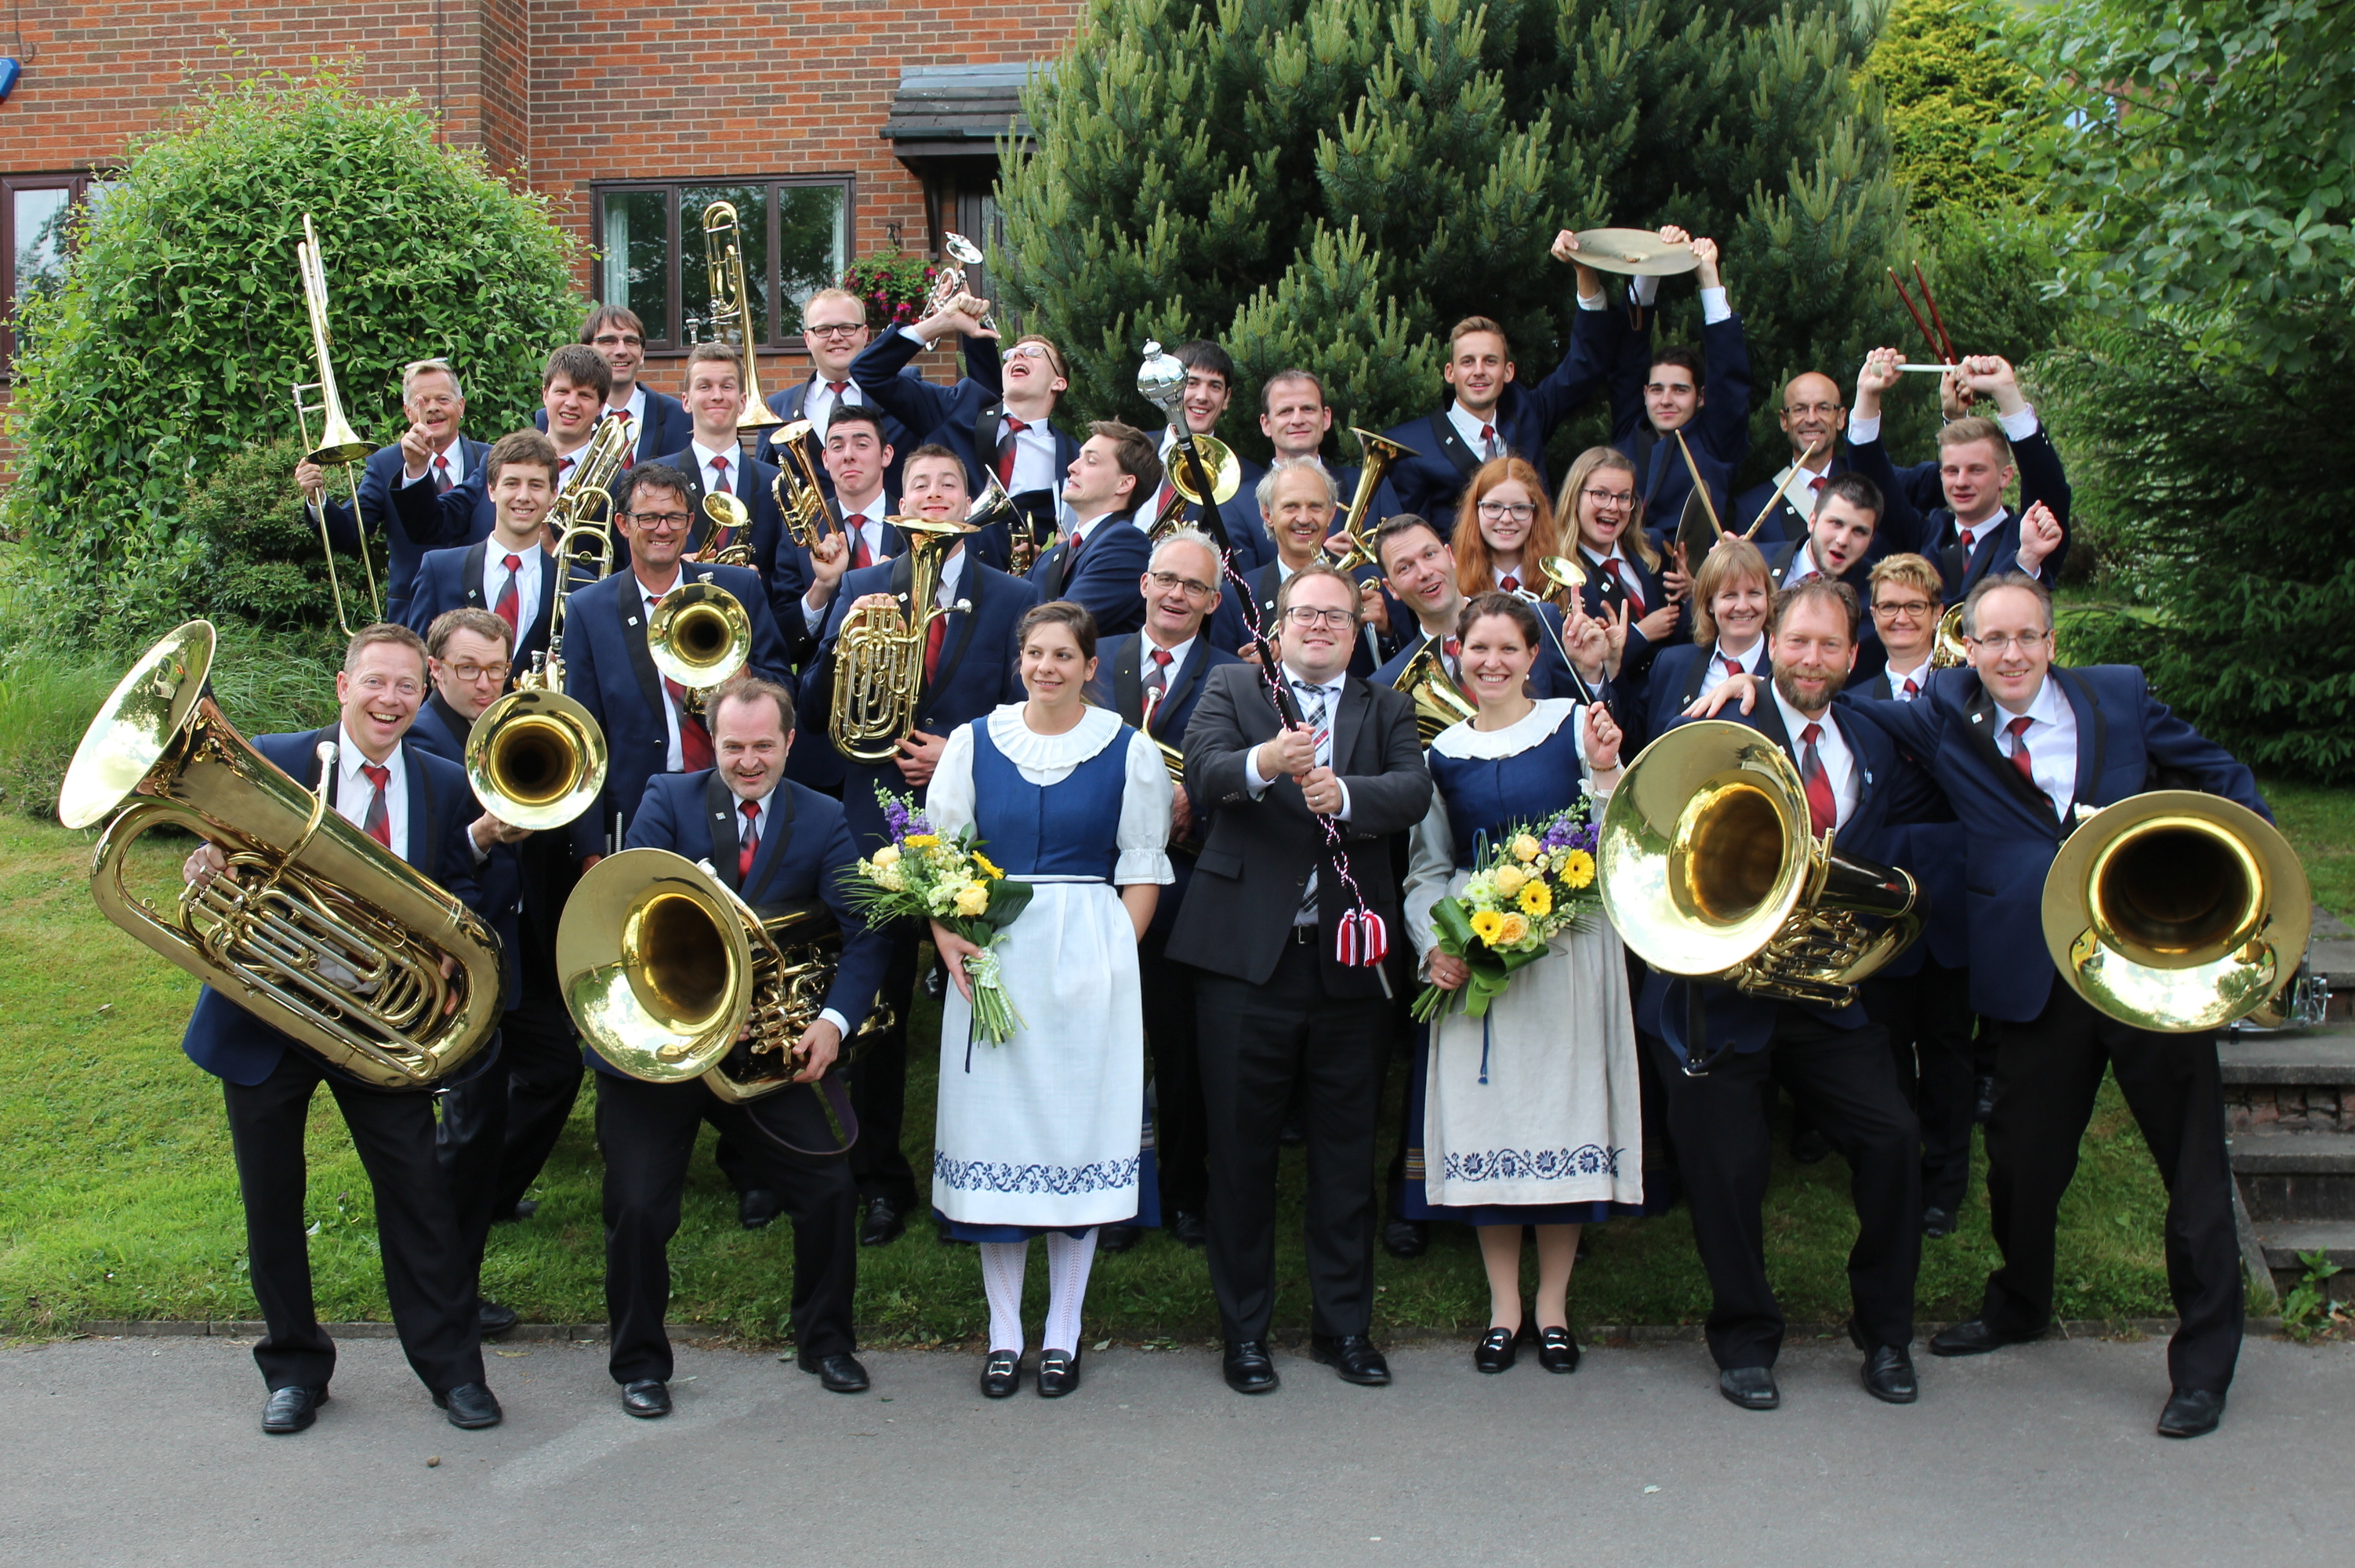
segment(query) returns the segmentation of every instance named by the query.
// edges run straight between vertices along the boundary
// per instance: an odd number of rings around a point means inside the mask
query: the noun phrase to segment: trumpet
[[[812,549],[830,532],[840,532],[840,526],[826,498],[825,491],[810,457],[807,442],[815,428],[810,421],[799,420],[782,425],[771,439],[780,459],[778,475],[771,486],[788,536],[796,546]]]
[[[503,965],[498,938],[474,912],[327,807],[336,746],[321,742],[322,788],[314,794],[262,756],[227,720],[206,690],[217,637],[209,622],[194,621],[159,640],[126,674],[89,726],[64,779],[59,815],[67,827],[87,827],[111,816],[93,853],[92,899],[111,921],[244,1009],[336,1068],[378,1089],[425,1088],[456,1072],[490,1040],[503,1011]],[[132,894],[122,879],[131,848],[144,833],[168,825],[222,850],[229,872],[185,888],[169,912]]]
[[[681,581],[663,596],[648,617],[647,649],[659,674],[688,689],[690,712],[700,710],[705,695],[746,667],[751,644],[750,614],[732,592],[713,583]]]
[[[1240,460],[1227,444],[1205,433],[1192,436],[1194,445],[1211,475],[1212,495],[1221,507],[1240,491],[1241,474]],[[1203,505],[1203,498],[1189,472],[1175,464],[1167,473],[1172,495],[1148,530],[1148,538],[1156,543],[1184,526],[1187,507]]]
[[[1365,460],[1356,490],[1345,513],[1340,531],[1348,537],[1349,546],[1334,563],[1345,572],[1351,572],[1365,565],[1380,565],[1368,524],[1374,499],[1390,466],[1401,457],[1417,455],[1416,452],[1371,431],[1351,426],[1350,432],[1359,440]]]
[[[761,431],[784,422],[762,399],[757,374],[757,336],[753,329],[745,271],[741,251],[737,209],[730,202],[716,201],[708,205],[701,215],[709,282],[709,315],[705,321],[718,341],[732,341],[741,351],[743,408],[735,424],[739,432]]]
[[[965,268],[983,265],[985,253],[964,236],[949,231],[943,235],[943,250],[949,261],[936,271],[934,282],[928,292],[922,315],[929,316],[936,314],[960,294],[967,292],[968,281]],[[986,313],[979,321],[985,331],[996,332],[994,315]]]
[[[298,272],[311,330],[313,351],[319,375],[317,382],[293,384],[291,390],[308,463],[344,470],[356,528],[360,526],[358,493],[351,464],[367,457],[374,448],[350,424],[343,409],[330,354],[331,338],[326,315],[328,294],[323,257],[310,214],[304,215],[304,239],[297,243]],[[355,635],[345,610],[323,506],[318,521],[337,623],[346,637]],[[357,541],[368,591],[371,619],[381,618],[381,603],[364,531]],[[314,445],[308,423],[312,413],[319,414],[322,425]],[[307,400],[315,392],[317,402]]]

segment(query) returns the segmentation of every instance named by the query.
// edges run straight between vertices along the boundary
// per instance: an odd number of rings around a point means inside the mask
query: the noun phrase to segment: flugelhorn
[[[960,294],[969,292],[966,268],[984,264],[984,252],[964,237],[953,231],[943,234],[943,251],[948,261],[936,271],[934,281],[928,292],[922,314],[926,317],[938,313]],[[993,315],[985,312],[979,325],[986,331],[995,332],[997,328]]]
[[[472,910],[327,807],[335,746],[322,742],[322,789],[313,793],[261,755],[228,721],[205,689],[217,636],[209,622],[186,624],[154,645],[123,677],[88,728],[64,781],[59,815],[67,827],[86,827],[110,817],[92,857],[91,895],[108,919],[239,1006],[338,1069],[380,1089],[423,1088],[449,1076],[489,1040],[502,1015],[503,973],[499,939]],[[130,847],[145,832],[169,825],[222,850],[229,870],[201,885],[189,883],[168,912],[132,894],[122,880]]]
[[[935,602],[943,564],[948,551],[975,528],[971,523],[901,517],[889,520],[904,537],[911,584],[900,606],[853,608],[844,616],[835,645],[829,735],[839,752],[855,761],[877,765],[898,756],[899,742],[913,730],[924,677],[923,655],[932,621],[971,610],[969,600],[941,607]]]
[[[701,219],[709,281],[709,313],[706,321],[716,341],[730,342],[732,323],[733,342],[741,355],[741,388],[745,401],[735,425],[739,432],[763,430],[784,422],[762,399],[757,375],[757,335],[754,328],[739,238],[737,208],[725,200],[712,202],[704,208]]]
[[[328,293],[323,257],[310,214],[303,216],[304,239],[297,243],[298,273],[307,312],[318,381],[293,384],[291,390],[308,463],[344,470],[360,555],[368,585],[371,620],[381,617],[381,605],[368,549],[352,464],[367,457],[374,449],[349,423],[342,405],[330,353],[331,337],[327,319]],[[345,610],[321,496],[317,498],[321,538],[337,623],[347,638],[355,634]],[[312,413],[320,415],[321,426],[315,443],[308,425]],[[316,404],[307,400],[315,392]]]

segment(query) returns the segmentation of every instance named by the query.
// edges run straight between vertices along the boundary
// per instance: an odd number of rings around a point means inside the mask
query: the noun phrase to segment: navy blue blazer
[[[693,436],[693,419],[679,400],[645,386],[646,400],[645,416],[639,423],[638,440],[631,455],[633,463],[651,460],[660,453],[683,448]],[[543,433],[548,431],[548,417],[544,407],[534,412],[534,426]]]
[[[1691,476],[1675,439],[1660,440],[1650,425],[1643,393],[1652,361],[1652,311],[1645,312],[1641,328],[1629,327],[1620,309],[1598,313],[1607,318],[1614,446],[1636,462],[1640,520],[1659,541],[1672,536],[1692,486]],[[1694,463],[1707,484],[1721,526],[1738,530],[1749,521],[1732,517],[1732,480],[1748,453],[1752,374],[1740,315],[1701,328],[1700,340],[1706,366],[1703,403],[1683,429]]]
[[[1646,674],[1640,702],[1630,705],[1638,717],[1638,725],[1621,750],[1632,762],[1634,752],[1677,722],[1688,708],[1722,677],[1721,670],[1712,677],[1709,656],[1714,645],[1706,647],[1686,641],[1660,649]],[[1772,676],[1764,637],[1748,655],[1749,668],[1763,677]],[[1627,712],[1619,715],[1623,728],[1628,727]]]
[[[900,374],[923,348],[896,328],[876,337],[851,364],[850,375],[868,399],[915,434],[911,446],[937,442],[954,451],[964,463],[971,495],[983,495],[994,467],[997,425],[1004,414],[999,354],[994,339],[965,339],[963,347],[967,375],[948,388]],[[1053,528],[1061,475],[1076,457],[1080,443],[1050,421],[1056,451],[1057,487],[1017,495],[1013,498],[1042,535]],[[1010,532],[1005,526],[994,525],[966,540],[970,557],[1003,571],[1009,560]]]
[[[900,475],[906,457],[922,442],[911,437],[909,428],[889,411],[874,404],[881,417],[883,439],[894,451],[885,475],[887,489],[895,494],[900,489]],[[769,394],[764,402],[772,411],[789,423],[803,418],[806,397],[816,379],[815,370],[808,378]],[[985,379],[996,376],[997,368],[994,344],[989,344],[988,352],[978,359],[968,343],[964,354],[967,375]],[[821,446],[814,432],[807,440],[811,465],[829,499],[834,495],[834,481],[823,465]],[[783,460],[778,449],[775,426],[763,432],[754,455],[773,466],[781,466]],[[922,368],[911,363],[899,371],[902,379],[922,380]]]
[[[1131,513],[1113,513],[1096,520],[1088,532],[1075,568],[1070,567],[1071,543],[1065,539],[1038,559],[1028,578],[1039,591],[1040,602],[1066,599],[1081,603],[1091,612],[1100,638],[1139,631],[1146,616],[1141,581],[1150,562],[1152,544]]]
[[[1947,603],[1959,603],[1983,577],[2017,569],[2020,516],[2041,500],[2050,507],[2063,531],[2061,544],[2042,564],[2043,581],[2058,582],[2069,547],[2072,491],[2061,459],[2041,423],[2037,432],[2010,444],[2019,474],[2020,505],[2007,511],[1999,523],[1976,539],[1968,560],[1965,559],[1952,510],[1944,505],[1942,485],[1933,505],[1922,506],[1911,497],[1880,441],[1859,443],[1853,448],[1855,469],[1882,486],[1886,507],[1877,530],[1875,545],[1921,553],[1940,565]],[[1936,476],[1936,464],[1928,465],[1934,481]]]
[[[1619,673],[1614,683],[1619,692],[1640,701],[1650,667],[1664,646],[1673,646],[1690,636],[1691,615],[1689,605],[1681,610],[1667,635],[1657,644],[1639,630],[1640,616],[1629,603],[1628,629]],[[1601,619],[1628,600],[1622,580],[1605,569],[1592,549],[1581,543],[1575,553],[1588,581],[1580,592],[1582,607],[1590,617]],[[1662,569],[1648,568],[1623,544],[1622,561],[1635,574],[1646,614],[1667,602],[1668,591],[1661,575],[1669,560],[1664,553]]]
[[[979,562],[968,561],[960,579],[959,596],[973,607],[949,618],[937,670],[918,694],[915,726],[924,733],[941,736],[1026,695],[1019,675],[1017,627],[1024,613],[1042,600],[1037,586]],[[833,602],[816,661],[805,672],[802,705],[805,732],[794,746],[796,756],[805,743],[823,747],[843,763],[843,804],[858,843],[870,850],[887,837],[876,786],[921,797],[892,763],[868,764],[839,758],[827,735],[838,636],[849,606],[868,593],[889,593],[900,600],[904,614],[912,571],[904,556],[847,574]]]
[[[570,825],[575,850],[581,857],[603,853],[617,815],[625,831],[650,779],[666,770],[668,732],[663,705],[667,699],[647,646],[643,588],[633,572],[622,571],[569,594],[564,645],[566,693],[588,709],[606,738],[610,761],[605,785],[596,804]],[[728,591],[742,603],[753,628],[750,671],[792,688],[794,678],[770,604],[758,577],[750,569],[695,564],[682,567],[680,581],[708,582]]]
[[[1951,970],[1968,966],[1964,867],[1966,856],[1966,836],[1943,795],[1936,809],[1919,820],[1894,827],[1896,848],[1891,862],[1913,873],[1927,904],[1923,937],[1880,973],[1894,979],[1917,973],[1928,958]],[[1870,678],[1853,675],[1844,690],[1859,702],[1894,701],[1886,681],[1877,673]]]
[[[1972,1008],[1986,1018],[2025,1022],[2041,1015],[2057,975],[2041,935],[2041,891],[2050,863],[2075,823],[2059,821],[2051,802],[2019,774],[1996,742],[1998,711],[1974,670],[1966,667],[1930,672],[1928,690],[1911,703],[1841,700],[1841,709],[1879,726],[1936,780],[1962,827],[1966,844],[1965,891]],[[2224,796],[2272,820],[2250,770],[2152,698],[2143,670],[2133,666],[2094,666],[2049,671],[2071,706],[2078,730],[2074,803],[2106,807],[2147,790],[2157,767],[2189,773],[2200,789]]]
[[[407,862],[489,921],[495,909],[512,905],[517,895],[512,870],[502,876],[496,857],[484,863],[479,880],[466,830],[483,812],[470,792],[462,768],[414,744],[401,748],[408,795]],[[199,1068],[243,1087],[261,1084],[274,1070],[284,1050],[304,1048],[207,986],[202,990],[183,1038],[183,1051]],[[336,740],[336,728],[332,725],[308,732],[257,735],[251,742],[264,758],[309,787],[316,785],[322,767],[314,752],[318,742]]]
[[[1182,752],[1186,727],[1203,692],[1208,673],[1224,665],[1241,662],[1231,654],[1217,649],[1199,631],[1184,662],[1169,671],[1165,698],[1156,705],[1148,737]],[[1117,712],[1128,725],[1144,731],[1142,672],[1145,665],[1144,640],[1141,631],[1099,643],[1097,677],[1088,688],[1091,701]],[[1173,883],[1164,889],[1148,929],[1167,936],[1174,926],[1194,869],[1194,850],[1208,834],[1208,812],[1198,812],[1185,841],[1172,844]]]
[[[1249,625],[1243,606],[1243,593],[1231,580],[1223,582],[1220,602],[1206,621],[1206,634],[1223,650],[1238,654],[1250,645]],[[1246,588],[1258,611],[1258,624],[1272,644],[1277,637],[1276,603],[1283,580],[1279,560],[1273,555],[1245,577]],[[1394,645],[1377,634],[1370,641],[1361,627],[1347,673],[1369,679]],[[1412,625],[1417,623],[1404,606],[1390,599],[1393,625]],[[1352,574],[1359,583],[1380,580],[1379,569],[1368,564]],[[1383,649],[1381,656],[1377,656],[1376,647]]]
[[[367,459],[358,487],[359,511],[368,535],[380,535],[386,541],[385,621],[401,622],[420,560],[429,549],[463,545],[489,536],[496,512],[488,494],[485,466],[489,446],[460,435],[466,474],[464,480],[452,488],[453,504],[412,518],[398,514],[393,498],[407,462],[399,444],[380,448]],[[336,549],[357,553],[360,538],[348,503],[336,498],[331,490],[324,508],[329,536]],[[423,486],[425,495],[433,495],[431,485]]]
[[[437,616],[455,608],[492,608],[484,592],[484,578],[491,545],[485,539],[466,547],[429,551],[421,564],[404,623],[422,638]],[[559,569],[555,557],[543,552],[535,616],[512,653],[510,679],[519,677],[532,667],[533,657],[548,648]]]
[[[505,983],[504,1010],[511,1010],[520,1003],[522,955],[519,928],[523,891],[520,845],[494,844],[477,875],[486,892],[483,912],[500,937],[504,955]],[[411,745],[464,768],[472,725],[434,692],[421,705],[405,740]]]
[[[1606,323],[1614,312],[1578,310],[1563,358],[1550,375],[1532,386],[1517,379],[1503,386],[1495,414],[1496,426],[1512,453],[1531,464],[1550,491],[1545,445],[1555,428],[1604,387],[1609,361]],[[1392,427],[1381,433],[1412,450],[1391,465],[1385,483],[1391,503],[1378,507],[1375,521],[1404,511],[1417,514],[1445,529],[1452,529],[1459,496],[1483,459],[1465,443],[1447,416],[1452,395],[1433,412]]]
[[[787,538],[773,488],[780,472],[773,464],[740,456],[731,458],[731,490],[750,511],[752,567],[767,586],[772,610],[782,630],[800,614],[791,608],[806,592],[813,579],[808,552]],[[707,488],[705,475],[691,447],[684,446],[659,460],[683,472],[689,483],[687,508],[692,515],[689,551],[701,549],[711,527],[702,508]],[[616,572],[627,566],[626,545],[616,536]]]
[[[720,880],[756,910],[822,898],[843,933],[841,958],[824,1004],[844,1019],[846,1040],[858,1030],[871,1010],[891,960],[893,947],[887,933],[870,928],[851,901],[858,857],[840,803],[804,786],[783,780],[770,798],[766,821],[749,876],[739,876],[738,801],[714,769],[653,778],[629,831],[625,847],[663,848],[697,861],[709,861]],[[585,1064],[613,1076],[623,1075],[584,1044]]]
[[[1895,863],[1904,842],[1897,828],[1934,810],[1934,787],[1884,734],[1869,724],[1851,721],[1849,708],[1840,707],[1835,720],[1858,767],[1858,802],[1849,819],[1833,836],[1835,852],[1883,864]],[[1732,987],[1705,983],[1705,1022],[1710,1034],[1704,1055],[1727,1050],[1746,1054],[1764,1049],[1774,1037],[1778,1005],[1774,999],[1745,995]],[[1636,1009],[1638,1026],[1664,1039],[1678,1054],[1690,1055],[1686,1036],[1689,979],[1654,969],[1648,973]],[[1769,738],[1796,767],[1799,753],[1784,727],[1779,707],[1763,691],[1752,714],[1742,715],[1731,705],[1718,717],[1741,723]],[[1811,1016],[1837,1029],[1856,1029],[1869,1022],[1864,1008],[1853,1001],[1838,1008],[1800,1003]]]

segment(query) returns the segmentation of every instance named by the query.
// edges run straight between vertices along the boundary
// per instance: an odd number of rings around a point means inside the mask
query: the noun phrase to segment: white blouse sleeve
[[[923,813],[934,830],[944,837],[952,837],[976,821],[973,769],[975,742],[972,723],[958,727],[948,738],[926,794]]]
[[[1115,885],[1148,883],[1169,884],[1175,878],[1167,851],[1173,805],[1173,786],[1158,749],[1143,733],[1131,731],[1125,762],[1125,778],[1116,838],[1118,857],[1113,879]]]
[[[1434,789],[1429,811],[1409,835],[1410,866],[1403,891],[1403,915],[1409,936],[1420,956],[1429,955],[1435,933],[1431,912],[1439,899],[1446,894],[1455,867],[1451,828],[1444,801]]]

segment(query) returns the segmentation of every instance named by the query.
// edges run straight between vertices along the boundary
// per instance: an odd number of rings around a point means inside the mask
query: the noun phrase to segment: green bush
[[[318,571],[316,538],[274,515],[199,505],[194,496],[242,455],[291,435],[290,384],[316,377],[294,258],[304,214],[313,215],[325,256],[335,367],[350,420],[365,438],[389,442],[400,434],[398,368],[420,357],[447,356],[462,373],[474,430],[513,428],[529,417],[547,347],[570,338],[581,307],[570,283],[576,249],[539,198],[492,176],[478,154],[436,143],[436,125],[418,101],[371,101],[339,76],[244,80],[198,100],[167,128],[132,149],[119,178],[94,202],[60,291],[26,301],[11,430],[18,470],[0,509],[8,534],[33,543],[35,566],[67,587],[68,633],[98,632],[112,648],[141,644],[162,627],[234,599],[268,621],[322,619],[325,606],[296,578]]]
[[[1923,217],[1949,208],[1977,214],[2034,198],[2034,184],[2022,173],[1986,155],[1982,139],[2000,133],[2007,114],[2030,101],[2026,74],[2015,60],[1980,47],[1990,40],[2007,38],[2019,25],[2005,0],[1899,0],[1860,73],[1880,87],[1885,101],[1894,176],[1908,189],[1913,212]]]

